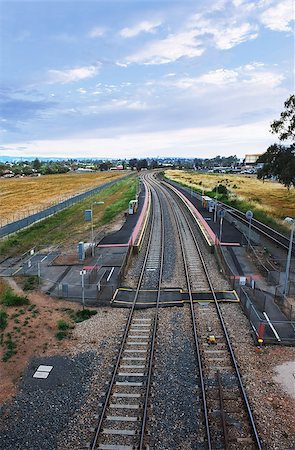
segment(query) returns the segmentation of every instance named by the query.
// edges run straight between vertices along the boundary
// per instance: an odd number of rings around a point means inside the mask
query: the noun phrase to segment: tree
[[[99,166],[100,171],[106,171],[108,170],[108,166],[106,162],[102,162]]]
[[[140,159],[142,160],[138,160],[137,163],[136,167],[138,171],[139,171],[144,168],[145,169],[149,168],[148,167],[148,164],[146,159]]]
[[[133,169],[137,166],[137,162],[138,162],[136,158],[131,159],[129,161],[129,165],[131,168],[131,170],[135,170]]]
[[[158,168],[159,166],[158,161],[154,159],[153,158],[150,162],[150,168],[153,169]]]
[[[275,120],[271,125],[271,132],[278,135],[278,138],[282,141],[289,139],[295,141],[295,95],[291,95],[284,103],[285,111],[281,112],[279,120]]]
[[[41,167],[41,163],[39,159],[37,157],[32,163],[32,168],[37,171],[39,171]]]
[[[283,145],[273,144],[267,150],[267,152],[262,155],[258,158],[257,163],[263,163],[263,167],[257,171],[257,175],[258,179],[268,179],[274,176],[279,182],[283,184],[289,189],[292,185],[295,186],[295,144],[293,144],[289,147],[281,146]]]

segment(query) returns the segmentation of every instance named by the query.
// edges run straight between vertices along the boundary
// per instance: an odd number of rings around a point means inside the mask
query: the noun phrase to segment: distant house
[[[255,166],[258,159],[262,154],[263,153],[258,153],[260,154],[246,154],[244,159],[243,164],[245,166]]]
[[[77,167],[76,172],[79,173],[94,172],[94,170],[90,168],[78,168]]]
[[[12,171],[8,170],[5,170],[3,173],[2,177],[6,178],[10,178],[15,176],[15,175]]]
[[[123,165],[119,165],[115,167],[111,167],[110,169],[111,171],[118,170],[123,170],[124,169]]]

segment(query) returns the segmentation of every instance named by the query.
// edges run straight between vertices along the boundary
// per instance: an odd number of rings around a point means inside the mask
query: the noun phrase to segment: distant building
[[[94,172],[94,170],[89,168],[78,168],[77,167],[76,172],[80,173],[93,172]]]
[[[111,167],[110,169],[111,171],[118,170],[124,170],[124,169],[123,165],[118,165],[115,167]]]
[[[262,154],[262,153],[258,154],[246,154],[244,159],[243,164],[245,166],[255,166],[258,159]]]

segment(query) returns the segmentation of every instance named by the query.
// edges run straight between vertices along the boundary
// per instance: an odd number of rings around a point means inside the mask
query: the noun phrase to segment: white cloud
[[[91,38],[97,38],[101,37],[105,34],[106,30],[105,28],[101,27],[95,27],[89,32],[87,36]]]
[[[253,3],[245,5],[236,0],[236,7],[234,11],[228,10],[226,19],[223,14],[216,17],[216,13],[221,9],[225,7],[225,3],[222,1],[207,13],[198,13],[189,17],[178,31],[167,36],[162,39],[152,41],[146,44],[142,49],[126,58],[127,63],[133,62],[143,64],[162,64],[174,62],[182,57],[192,58],[201,56],[208,46],[213,46],[221,50],[228,50],[244,42],[258,38],[258,25],[245,19],[249,15],[249,11],[253,9]],[[240,10],[238,7],[238,3],[243,10],[240,18]]]
[[[25,147],[24,154],[29,155],[59,157],[79,157],[83,148],[83,157],[112,157],[120,158],[168,156],[180,154],[184,157],[212,157],[218,154],[229,155],[236,154],[241,157],[246,153],[263,150],[274,140],[268,131],[269,127],[269,120],[237,126],[222,125],[211,127],[201,127],[177,129],[169,129],[158,132],[126,134],[122,134],[116,130],[111,131],[110,137],[104,138],[93,136],[86,138],[82,137],[56,140],[39,140],[22,143]],[[17,149],[19,143],[10,143],[5,146],[10,156],[19,156],[21,151]]]
[[[197,79],[200,83],[201,82],[209,84],[222,85],[233,83],[237,81],[238,77],[238,72],[234,70],[220,69],[218,69],[214,71],[211,71],[201,76]]]
[[[196,41],[194,31],[187,31],[179,33],[173,34],[162,40],[153,41],[142,50],[132,55],[127,58],[129,63],[132,62],[148,64],[163,64],[173,62],[182,57],[188,57],[190,58],[202,55],[204,51],[199,42]]]
[[[236,26],[230,27],[223,27],[212,29],[211,31],[214,37],[214,40],[217,48],[224,50],[229,49],[241,43],[249,40],[256,39],[258,35],[257,31],[257,27],[249,24],[250,23],[244,23]]]
[[[294,20],[294,5],[292,0],[280,0],[279,2],[263,12],[260,17],[261,22],[268,28],[275,31],[283,31],[287,32],[293,30],[289,24]]]
[[[95,65],[73,68],[75,69],[55,70],[49,70],[49,76],[48,83],[51,84],[59,83],[61,84],[65,84],[78,81],[84,79],[93,77],[98,74],[99,70],[99,64]]]
[[[197,77],[186,77],[173,81],[163,82],[168,85],[183,89],[196,89],[198,93],[205,92],[200,88],[206,88],[211,91],[214,87],[219,88],[228,88],[231,90],[234,88],[238,90],[245,89],[247,84],[248,87],[253,86],[258,92],[262,89],[267,90],[275,88],[279,86],[285,78],[283,74],[275,71],[267,70],[263,63],[252,63],[232,69],[217,69],[206,73]]]
[[[160,21],[153,22],[149,21],[142,21],[134,26],[134,27],[125,28],[121,30],[119,34],[123,37],[126,38],[130,38],[134,37],[143,32],[148,33],[155,33],[157,27],[161,25]]]

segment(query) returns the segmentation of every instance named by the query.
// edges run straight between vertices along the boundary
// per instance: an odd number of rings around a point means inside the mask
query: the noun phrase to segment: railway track
[[[252,413],[232,346],[214,290],[212,282],[198,243],[189,222],[186,211],[176,198],[165,190],[165,196],[171,204],[178,230],[178,234],[182,249],[183,262],[185,270],[187,288],[189,296],[192,325],[199,371],[199,382],[203,407],[203,419],[205,431],[207,449],[246,450],[262,449]],[[194,305],[192,295],[193,290],[203,290],[208,288],[213,295],[214,304],[206,307]],[[164,189],[158,185],[158,189]]]
[[[147,175],[146,181],[152,194],[152,219],[144,260],[118,353],[107,391],[103,399],[97,424],[90,449],[125,450],[149,448],[150,439],[147,435],[147,419],[152,413],[150,409],[150,399],[158,324],[159,303],[163,276],[165,255],[164,243],[168,244],[165,236],[163,211],[168,211],[174,221],[177,234],[182,256],[183,272],[189,298],[189,305],[184,307],[190,312],[192,327],[192,337],[195,347],[196,361],[197,393],[201,400],[201,413],[198,409],[198,425],[199,433],[193,445],[201,449],[251,450],[262,448],[259,439],[252,414],[232,347],[203,256],[189,221],[186,209],[172,193]],[[139,296],[150,290],[157,291],[157,299],[155,308],[137,311],[136,304]],[[205,291],[213,292],[214,304],[206,307],[193,304],[193,291]],[[217,344],[209,344],[207,335],[214,335]]]
[[[150,234],[148,241],[146,254],[130,311],[128,317],[123,336],[110,383],[103,402],[98,422],[90,448],[93,450],[97,449],[114,450],[130,450],[135,448],[144,449],[146,424],[156,339],[158,315],[158,309],[162,276],[164,248],[162,244],[164,240],[164,234],[163,219],[158,198],[154,193],[153,198],[153,214]],[[135,309],[140,290],[144,290],[152,288],[157,289],[157,301],[156,306],[153,310],[139,311]]]

